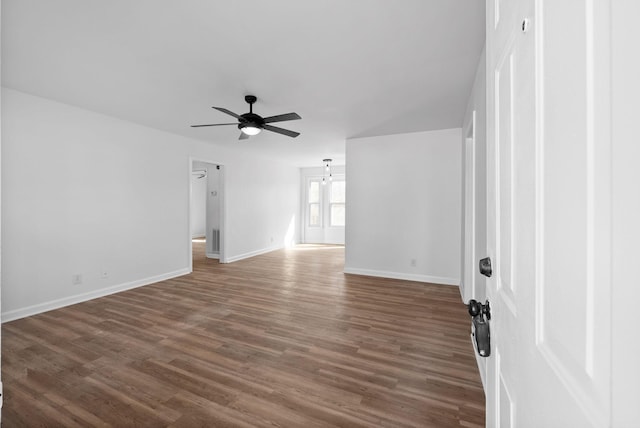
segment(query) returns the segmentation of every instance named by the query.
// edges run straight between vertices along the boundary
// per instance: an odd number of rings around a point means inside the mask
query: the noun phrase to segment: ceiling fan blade
[[[286,113],[288,114],[283,114],[264,118],[264,122],[267,123],[279,122],[284,121],[297,120],[302,118],[296,113]]]
[[[220,107],[215,107],[215,106],[211,108],[213,108],[217,110],[232,116],[238,119],[240,119],[240,115],[237,114],[230,111],[230,110]]]
[[[237,123],[224,123],[220,124],[211,124],[195,125],[191,125],[191,127],[205,127],[216,126],[233,125],[237,125]]]
[[[301,134],[298,132],[293,131],[273,126],[269,125],[263,125],[263,129],[267,130],[292,137],[294,138]]]
[[[242,131],[239,137],[239,140],[244,140],[249,139],[250,136],[246,134],[243,132]]]

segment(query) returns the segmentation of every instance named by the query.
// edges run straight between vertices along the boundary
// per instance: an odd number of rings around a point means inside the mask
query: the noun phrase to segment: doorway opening
[[[222,263],[226,262],[224,254],[224,167],[220,164],[206,161],[190,159],[190,229],[189,233],[190,245],[190,265],[193,266],[193,245],[198,244],[204,244],[204,253],[207,259],[215,259]]]
[[[321,175],[307,175],[303,177],[303,207],[302,242],[306,244],[332,244],[345,245],[345,222],[346,186],[345,175],[341,173],[334,173],[330,181],[325,181]]]

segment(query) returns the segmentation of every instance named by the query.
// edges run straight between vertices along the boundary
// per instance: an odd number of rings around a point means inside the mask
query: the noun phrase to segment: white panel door
[[[487,10],[488,118],[488,251],[493,263],[493,275],[487,281],[487,294],[492,306],[492,354],[487,363],[487,427],[603,427],[608,425],[610,410],[610,239],[610,172],[608,2],[601,0],[580,1],[534,0],[489,0]]]

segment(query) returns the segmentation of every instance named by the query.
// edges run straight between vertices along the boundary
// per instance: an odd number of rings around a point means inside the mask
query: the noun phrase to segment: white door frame
[[[477,157],[476,136],[476,111],[474,110],[471,115],[471,119],[464,130],[463,136],[462,161],[463,165],[462,169],[463,173],[462,188],[462,205],[463,209],[462,224],[462,229],[461,276],[460,292],[463,302],[468,303],[470,299],[477,299],[476,290],[475,272],[476,260],[476,207],[477,189],[476,166]],[[466,156],[468,148],[470,151],[470,156]],[[466,184],[470,185],[468,190]]]
[[[189,191],[188,214],[189,214],[188,231],[188,261],[191,272],[193,268],[192,233],[191,235],[192,226],[191,221],[192,199],[192,179],[193,163],[200,162],[210,164],[214,166],[220,166],[219,198],[220,204],[219,214],[220,222],[220,240],[219,263],[227,263],[226,250],[227,246],[226,239],[226,205],[225,201],[226,197],[225,184],[225,167],[222,163],[202,158],[190,157],[188,163]]]

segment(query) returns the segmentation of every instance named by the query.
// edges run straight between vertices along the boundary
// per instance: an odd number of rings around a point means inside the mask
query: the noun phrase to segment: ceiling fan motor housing
[[[252,112],[253,104],[257,101],[257,97],[253,95],[245,95],[245,100],[250,106],[250,112],[240,115],[240,122],[237,128],[241,130],[246,127],[251,127],[261,129],[265,123],[262,117]]]
[[[240,115],[240,123],[238,124],[238,128],[241,129],[249,126],[257,128],[262,128],[264,124],[264,119],[260,116],[256,114],[252,113],[247,113]]]

